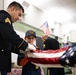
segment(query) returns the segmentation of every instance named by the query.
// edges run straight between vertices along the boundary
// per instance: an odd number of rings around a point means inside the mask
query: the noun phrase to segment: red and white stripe
[[[59,66],[57,67],[61,66],[59,63],[59,59],[64,53],[68,48],[68,47],[64,48],[61,48],[57,50],[45,50],[47,51],[41,50],[34,50],[30,52],[27,53],[28,59],[30,61],[36,65],[44,67],[49,67],[56,66],[54,67]]]

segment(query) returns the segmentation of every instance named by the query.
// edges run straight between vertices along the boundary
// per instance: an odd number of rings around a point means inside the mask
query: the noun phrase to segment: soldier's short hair
[[[9,4],[8,8],[13,7],[13,6],[17,8],[15,9],[22,9],[22,10],[24,14],[24,9],[21,4],[15,1],[13,1],[13,2]]]

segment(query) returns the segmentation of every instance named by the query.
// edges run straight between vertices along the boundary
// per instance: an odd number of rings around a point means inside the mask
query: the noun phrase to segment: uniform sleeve
[[[21,36],[17,35],[15,31],[13,31],[9,34],[9,38],[8,36],[7,40],[16,46],[17,46],[17,48],[24,50],[27,48],[28,44],[26,41],[19,37]]]
[[[11,22],[8,16],[6,17],[0,18],[0,35],[2,38],[3,39],[6,41],[11,43],[12,44],[13,44],[19,48],[23,50],[25,50],[27,48],[28,44],[28,43],[21,38],[20,38],[19,34],[18,36],[17,34],[14,30],[12,24],[11,26]]]

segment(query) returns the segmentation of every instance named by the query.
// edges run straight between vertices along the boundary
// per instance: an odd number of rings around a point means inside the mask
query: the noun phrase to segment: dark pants
[[[35,65],[29,62],[24,66],[22,68],[22,75],[41,75],[41,71],[40,67],[38,67]]]
[[[48,70],[50,74],[46,74],[49,75],[65,75],[65,73],[64,68],[50,68],[46,69]]]

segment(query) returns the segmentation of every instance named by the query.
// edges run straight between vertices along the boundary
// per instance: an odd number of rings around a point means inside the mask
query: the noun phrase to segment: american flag
[[[69,47],[64,47],[66,48],[61,48],[57,50],[45,50],[47,51],[39,50],[35,50],[31,52],[27,53],[28,59],[29,61],[36,65],[44,67],[62,67],[59,62],[60,57],[63,55],[68,48]]]
[[[46,51],[42,50],[31,50],[27,52],[27,57],[24,58],[27,59],[32,63],[38,66],[45,67],[59,67],[68,66],[72,67],[75,66],[76,67],[75,63],[76,65],[76,43],[70,46],[64,47],[66,48],[62,48],[55,50],[44,50]],[[25,62],[26,64],[26,61],[22,61]]]
[[[50,35],[50,32],[47,20],[41,27],[41,29],[46,35]]]

